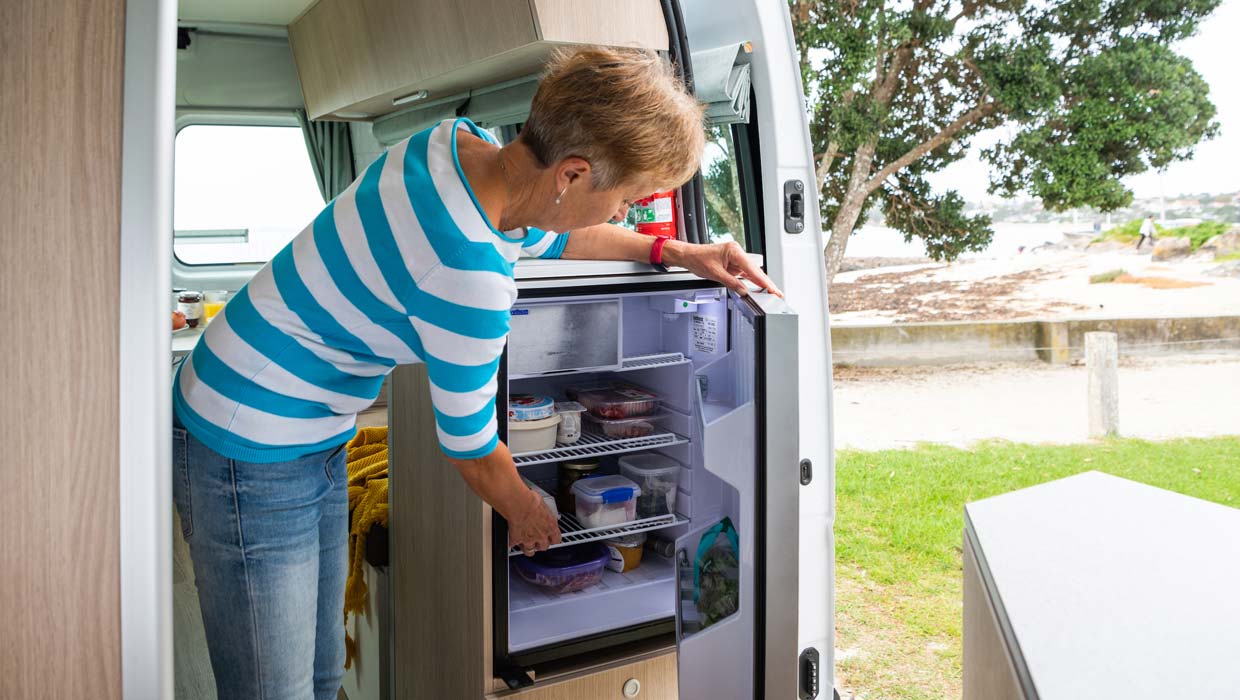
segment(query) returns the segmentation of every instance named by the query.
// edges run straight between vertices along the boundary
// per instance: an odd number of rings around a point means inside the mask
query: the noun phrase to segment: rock
[[[1155,261],[1161,261],[1184,257],[1188,255],[1191,251],[1191,242],[1189,238],[1185,237],[1168,237],[1157,239],[1154,247],[1152,259]]]
[[[1107,240],[1088,243],[1086,250],[1091,253],[1096,252],[1110,252],[1120,250],[1130,249],[1134,247],[1134,243],[1125,243],[1114,240]]]
[[[1219,258],[1240,253],[1240,226],[1237,226],[1224,233],[1209,239],[1199,250],[1205,251],[1213,254],[1214,258]]]
[[[1204,274],[1219,277],[1231,277],[1240,278],[1240,260],[1228,262],[1205,271]]]

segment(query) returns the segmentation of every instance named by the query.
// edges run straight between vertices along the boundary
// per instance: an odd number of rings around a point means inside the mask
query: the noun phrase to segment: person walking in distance
[[[1148,238],[1152,246],[1155,241],[1155,235],[1156,229],[1153,215],[1148,215],[1142,223],[1139,231],[1140,235],[1136,248],[1139,251],[1147,238]]]

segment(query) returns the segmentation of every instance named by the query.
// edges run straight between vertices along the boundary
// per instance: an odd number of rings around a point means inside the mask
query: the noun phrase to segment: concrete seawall
[[[1117,332],[1120,356],[1138,356],[1207,351],[1240,350],[1240,316],[1193,317],[1027,321],[1004,321],[920,323],[854,326],[832,326],[833,363],[860,366],[930,365],[990,361],[1031,361],[1040,359],[1054,364],[1067,363],[1083,357],[1084,333],[1096,331]]]

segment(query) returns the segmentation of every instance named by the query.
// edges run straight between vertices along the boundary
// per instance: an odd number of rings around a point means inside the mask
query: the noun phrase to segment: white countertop
[[[188,354],[195,347],[206,326],[201,326],[191,329],[186,329],[172,334],[172,341],[171,346],[173,358],[177,358]]]
[[[1240,698],[1240,510],[1096,472],[1089,472],[966,505],[966,526],[977,545],[983,576],[998,594],[996,606],[1017,643],[1016,664],[1024,666],[1040,700],[1091,699]]]

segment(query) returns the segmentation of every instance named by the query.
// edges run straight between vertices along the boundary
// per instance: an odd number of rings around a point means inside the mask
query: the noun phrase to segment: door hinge
[[[789,233],[799,234],[804,231],[805,200],[804,183],[800,180],[789,180],[784,183],[784,230]]]
[[[805,487],[811,483],[813,478],[812,462],[807,458],[800,461],[800,484]]]
[[[527,672],[521,669],[511,667],[500,669],[498,673],[499,678],[507,685],[509,689],[514,690],[531,686],[534,682]]]
[[[816,648],[810,647],[803,651],[800,656],[799,683],[799,700],[813,700],[818,697],[820,690],[820,656]]]

